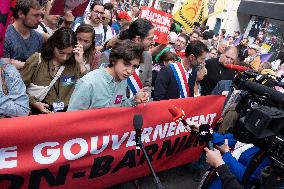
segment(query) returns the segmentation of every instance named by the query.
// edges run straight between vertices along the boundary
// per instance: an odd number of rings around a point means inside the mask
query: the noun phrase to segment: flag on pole
[[[267,53],[265,54],[261,54],[259,55],[260,57],[261,62],[269,61],[269,60],[273,55],[273,53]]]
[[[186,30],[188,32],[189,32],[193,31],[195,22],[202,24],[208,17],[208,0],[187,0],[187,2],[173,15],[173,19],[180,23]]]
[[[234,42],[233,44],[234,46],[238,46],[241,42],[243,38],[243,34],[237,38]]]
[[[228,1],[229,0],[209,0],[208,6],[209,12],[208,14],[210,15],[208,17],[216,15],[223,12],[224,10],[225,9],[226,9]]]

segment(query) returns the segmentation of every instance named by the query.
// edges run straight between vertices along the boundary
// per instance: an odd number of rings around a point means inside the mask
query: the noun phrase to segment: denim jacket
[[[26,88],[21,78],[21,76],[15,67],[9,64],[8,64],[4,66],[3,67],[4,63],[0,58],[0,66],[3,70],[4,67],[4,71],[5,85],[6,85],[8,90],[8,94],[6,96],[4,93],[2,87],[2,80],[0,77],[0,118],[6,117],[10,117],[23,116],[28,115],[29,111],[30,111],[29,106],[29,101],[28,97],[26,93]]]

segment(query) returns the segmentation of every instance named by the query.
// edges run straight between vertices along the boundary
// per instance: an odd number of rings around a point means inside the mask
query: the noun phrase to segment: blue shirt
[[[0,77],[0,118],[8,116],[8,117],[23,116],[28,115],[29,113],[29,99],[26,93],[26,88],[21,78],[21,76],[18,71],[13,65],[7,64],[3,67],[3,63],[0,59],[0,66],[3,70],[4,67],[5,86],[6,84],[8,91],[8,95],[5,95],[2,88],[2,80]]]
[[[33,30],[30,30],[30,37],[26,39],[23,38],[15,29],[13,25],[9,25],[6,31],[4,43],[4,56],[5,58],[9,58],[17,60],[24,62],[33,54],[40,51],[42,47],[42,45],[44,41],[43,36],[37,32]]]
[[[107,73],[104,67],[102,65],[100,68],[90,72],[79,80],[76,85],[73,93],[69,102],[68,111],[81,110],[95,108],[111,107],[130,106],[134,106],[135,104],[133,99],[127,99],[126,94],[127,80],[116,81],[114,77]]]

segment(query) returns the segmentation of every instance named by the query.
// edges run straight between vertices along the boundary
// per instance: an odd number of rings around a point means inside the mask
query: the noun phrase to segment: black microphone
[[[214,150],[214,147],[212,142],[213,138],[213,131],[209,124],[203,124],[199,126],[199,135],[201,139],[202,140],[206,142],[207,142],[208,146],[208,147],[210,150]]]
[[[276,104],[280,106],[278,107],[284,107],[284,94],[276,90],[260,84],[252,81],[246,81],[239,87],[243,90],[248,90],[246,91],[252,92],[260,96],[265,96],[270,100]]]
[[[135,135],[136,149],[139,156],[140,152],[140,148],[142,151],[144,156],[145,156],[147,164],[148,164],[150,170],[154,177],[155,183],[157,189],[164,189],[164,187],[161,182],[154,169],[152,164],[151,163],[149,156],[147,153],[146,149],[141,140],[141,131],[143,123],[143,118],[141,114],[135,114],[133,120],[133,125],[135,129],[136,133]]]
[[[141,139],[141,131],[143,123],[143,118],[141,114],[135,114],[133,120],[133,125],[134,127],[136,132],[135,137],[136,146],[137,154],[140,155],[140,147],[139,143]]]

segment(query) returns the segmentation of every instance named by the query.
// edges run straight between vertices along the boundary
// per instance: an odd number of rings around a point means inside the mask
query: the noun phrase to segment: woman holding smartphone
[[[49,113],[52,111],[56,112],[61,111],[66,111],[69,103],[70,98],[74,88],[76,80],[83,76],[87,71],[83,55],[83,46],[77,43],[75,33],[70,29],[64,28],[60,28],[44,43],[40,53],[33,54],[26,62],[24,68],[20,71],[24,82],[27,87],[27,92],[29,96],[31,109],[33,114]],[[57,81],[51,86],[46,95],[40,97],[36,94],[32,93],[32,88],[43,88],[51,85],[53,80]]]

